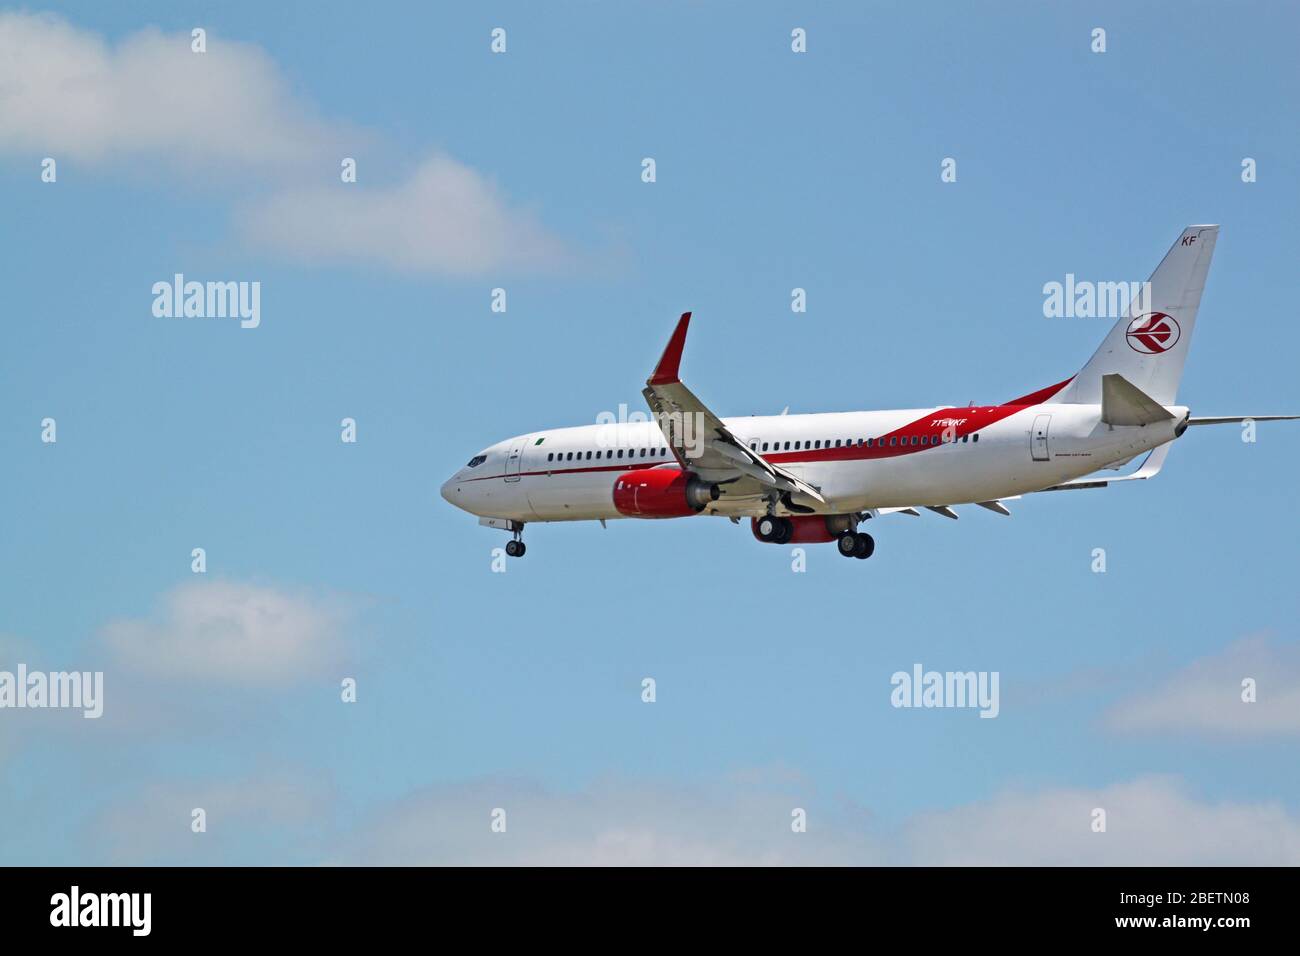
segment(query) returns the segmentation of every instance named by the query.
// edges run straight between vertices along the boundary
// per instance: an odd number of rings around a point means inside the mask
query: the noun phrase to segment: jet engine
[[[650,518],[663,518],[687,516],[699,513],[711,502],[719,498],[720,490],[717,484],[710,483],[678,468],[652,468],[625,472],[616,479],[613,490],[613,503],[620,513],[629,517]]]

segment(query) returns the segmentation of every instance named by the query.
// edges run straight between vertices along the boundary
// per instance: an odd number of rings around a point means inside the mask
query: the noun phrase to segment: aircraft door
[[[520,480],[521,462],[525,442],[523,438],[514,440],[511,446],[506,463],[505,474],[505,481],[510,482]]]
[[[1030,433],[1031,443],[1031,456],[1033,461],[1048,461],[1050,457],[1049,448],[1049,429],[1051,416],[1047,414],[1042,414],[1035,417]]]

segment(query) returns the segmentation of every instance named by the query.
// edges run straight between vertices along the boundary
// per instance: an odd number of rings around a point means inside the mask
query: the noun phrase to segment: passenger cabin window
[[[467,467],[472,468],[476,467],[481,464],[486,460],[487,455],[476,455],[467,462]]]
[[[979,434],[977,432],[973,437],[973,441],[978,442],[979,438]]]

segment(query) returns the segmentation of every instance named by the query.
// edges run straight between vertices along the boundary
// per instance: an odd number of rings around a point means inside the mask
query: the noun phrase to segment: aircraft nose
[[[453,488],[455,480],[454,476],[443,483],[440,488],[440,493],[442,497],[450,503],[455,504]]]

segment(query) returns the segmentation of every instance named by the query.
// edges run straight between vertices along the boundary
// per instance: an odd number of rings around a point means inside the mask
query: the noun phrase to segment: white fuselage
[[[814,509],[821,514],[846,514],[887,507],[934,506],[991,501],[1043,489],[1123,462],[1173,439],[1189,412],[1183,407],[1168,407],[1174,418],[1147,426],[1108,426],[1100,421],[1100,405],[1039,404],[1018,406],[987,406],[725,418],[728,431],[769,461],[778,464],[820,490],[827,503]],[[462,468],[442,486],[442,497],[470,513],[520,522],[609,519],[625,517],[614,505],[613,490],[619,476],[636,468],[681,467],[656,422],[544,429],[497,443],[476,456],[477,464]],[[763,515],[769,506],[764,497],[723,495],[700,513],[739,517]]]

